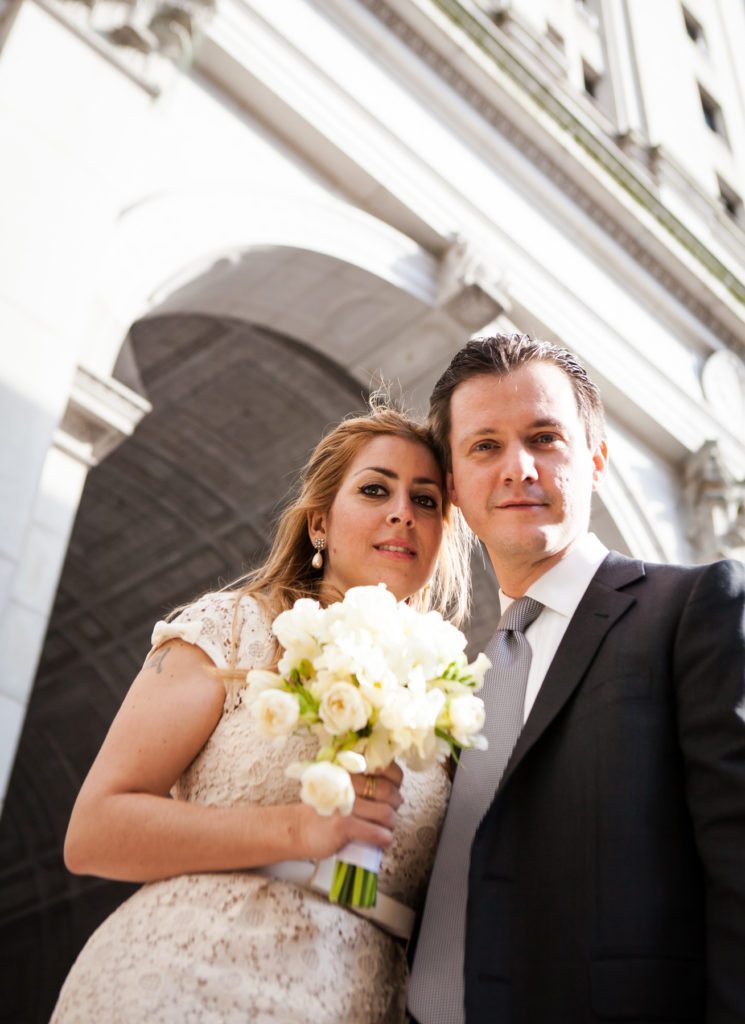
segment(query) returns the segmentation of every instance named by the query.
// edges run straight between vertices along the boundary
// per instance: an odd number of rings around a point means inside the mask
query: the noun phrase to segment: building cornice
[[[459,0],[357,0],[513,144],[707,327],[727,344],[742,351],[745,310],[745,283],[690,231],[652,191],[651,185],[618,146],[605,141],[498,39],[498,30],[482,12]],[[514,110],[507,113],[505,104],[497,104],[485,87],[489,80],[484,68],[509,86]],[[596,180],[588,182],[588,169]]]

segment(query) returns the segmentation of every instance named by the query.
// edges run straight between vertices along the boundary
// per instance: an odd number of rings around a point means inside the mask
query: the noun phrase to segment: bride
[[[284,775],[287,763],[313,758],[317,742],[311,735],[294,735],[280,748],[261,738],[241,697],[247,669],[275,665],[278,653],[270,632],[272,619],[302,596],[328,603],[339,598],[349,587],[384,582],[394,594],[418,607],[463,612],[468,593],[467,544],[459,516],[448,505],[441,466],[428,431],[393,409],[372,405],[369,415],[345,420],[320,441],[302,473],[298,495],[282,514],[267,562],[233,589],[202,597],[153,630],[152,649],[130,689],[78,796],[66,837],[65,862],[72,872],[147,883],[96,930],[70,972],[52,1017],[53,1024],[105,1021],[109,1024],[216,1024],[311,1021],[318,1024],[394,1024],[405,1019],[406,960],[402,925],[422,900],[450,785],[442,766],[403,775],[396,763],[378,774],[353,776],[357,796],[351,816],[323,817],[299,801],[298,784]],[[380,904],[365,918],[306,887],[315,861],[331,856],[353,839],[373,844],[385,850],[379,880]]]

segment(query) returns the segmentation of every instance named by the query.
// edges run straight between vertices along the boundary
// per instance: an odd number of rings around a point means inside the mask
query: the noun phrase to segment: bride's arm
[[[168,794],[173,784],[205,744],[220,718],[225,697],[224,685],[210,674],[211,660],[199,648],[177,639],[164,645],[151,655],[134,681],[89,772],[74,807],[65,842],[65,862],[69,871],[140,883],[186,873],[250,868],[286,859],[322,858],[333,854],[351,839],[386,847],[391,841],[396,809],[400,804],[400,770],[393,765],[375,787],[376,801],[358,798],[351,817],[323,817],[302,803],[264,807],[251,805],[217,808],[170,799]],[[362,790],[364,777],[354,777],[356,790]]]

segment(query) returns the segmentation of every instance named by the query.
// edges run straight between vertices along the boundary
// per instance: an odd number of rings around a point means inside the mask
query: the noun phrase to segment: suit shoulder
[[[734,559],[724,559],[716,562],[696,565],[686,565],[655,563],[644,563],[645,577],[651,582],[656,582],[667,587],[686,591],[695,599],[703,595],[716,594],[718,598],[728,600],[745,600],[745,563]]]

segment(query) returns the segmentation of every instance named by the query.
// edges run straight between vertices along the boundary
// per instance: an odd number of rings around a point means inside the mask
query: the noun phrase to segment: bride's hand
[[[371,774],[358,774],[352,776],[356,797],[352,812],[348,817],[337,813],[327,817],[318,814],[313,808],[303,804],[297,805],[299,820],[298,845],[303,852],[299,855],[312,859],[322,859],[333,855],[347,843],[354,841],[364,842],[385,849],[392,841],[398,810],[402,802],[400,788],[403,776],[401,768],[394,763],[384,770]]]

